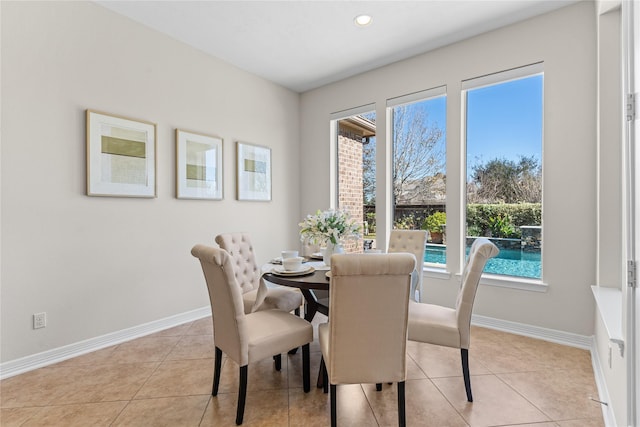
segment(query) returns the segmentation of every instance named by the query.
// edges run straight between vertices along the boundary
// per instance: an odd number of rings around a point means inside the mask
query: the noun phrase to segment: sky
[[[467,180],[471,175],[473,166],[479,163],[484,164],[493,159],[505,159],[517,162],[521,156],[534,157],[541,165],[542,151],[542,123],[543,75],[533,76],[467,91]],[[444,133],[442,141],[446,141],[446,96],[441,96],[414,104],[415,108],[425,108],[428,114],[429,125],[438,126]]]
[[[496,158],[518,161],[521,156],[534,157],[541,163],[542,145],[542,101],[543,79],[542,75],[534,76],[492,86],[467,91],[467,160],[468,168],[479,160],[483,163]]]
[[[517,161],[523,156],[532,157],[541,160],[542,142],[542,89],[543,79],[542,74],[530,77],[468,91],[467,130],[467,174],[472,172],[471,166],[479,162],[483,164],[496,158]],[[446,125],[446,97],[442,96],[425,102],[429,115],[429,120],[444,130]]]

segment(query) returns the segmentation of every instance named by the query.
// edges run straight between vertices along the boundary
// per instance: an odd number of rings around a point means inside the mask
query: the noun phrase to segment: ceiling
[[[434,0],[412,1],[237,1],[96,1],[96,3],[254,74],[298,92],[302,92],[312,89],[516,22],[572,4],[579,0]],[[353,22],[355,16],[364,13],[374,16],[372,24],[364,28],[355,26]]]

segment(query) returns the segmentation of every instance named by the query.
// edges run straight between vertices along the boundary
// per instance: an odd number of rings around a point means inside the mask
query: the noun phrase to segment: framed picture
[[[87,110],[86,114],[87,172],[87,196],[156,197],[156,124]]]
[[[188,132],[176,129],[176,159],[177,163],[176,180],[176,192],[177,198],[219,200],[223,198],[222,172],[223,166],[223,159],[222,150],[223,140],[217,137]]]
[[[237,142],[237,196],[238,200],[256,201],[271,201],[271,149],[261,146]]]

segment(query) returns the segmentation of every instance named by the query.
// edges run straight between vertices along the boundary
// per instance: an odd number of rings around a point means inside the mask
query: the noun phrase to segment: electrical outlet
[[[46,327],[46,312],[40,312],[42,313],[37,313],[33,315],[33,328],[36,329],[42,328]]]

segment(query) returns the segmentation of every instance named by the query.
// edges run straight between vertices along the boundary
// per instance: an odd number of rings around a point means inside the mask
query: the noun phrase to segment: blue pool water
[[[539,279],[541,278],[541,256],[540,252],[524,252],[520,250],[508,249],[501,249],[498,257],[489,259],[485,267],[484,272],[492,274],[496,274]],[[429,263],[446,264],[446,246],[442,245],[435,245],[427,244],[425,251],[425,256],[424,261]]]

